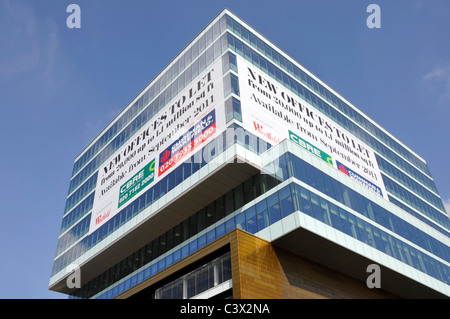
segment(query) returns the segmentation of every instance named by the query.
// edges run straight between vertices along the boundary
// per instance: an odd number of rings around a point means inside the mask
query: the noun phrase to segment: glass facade
[[[254,51],[233,35],[229,34],[228,41],[230,48],[250,62],[268,75],[282,84],[298,95],[360,139],[369,145],[377,152],[377,160],[382,157],[379,154],[388,159],[393,163],[425,185],[434,190],[436,189],[431,177],[427,176],[422,172],[370,134],[323,100],[319,98],[309,89],[297,81],[263,56]],[[450,230],[450,223],[448,217],[444,211],[442,202],[439,197],[439,209],[430,205],[424,201],[424,199],[412,193],[404,198],[401,192],[403,198],[400,199],[410,202],[412,197],[412,201],[420,203],[421,208],[420,212],[424,214],[446,228]],[[408,175],[402,174],[399,169],[392,177],[401,183],[408,179]],[[433,195],[422,187],[421,189],[431,196]],[[388,176],[392,171],[385,171]],[[403,178],[397,178],[398,174]]]
[[[146,267],[151,268],[153,274],[196,251],[235,228],[239,228],[254,234],[297,211],[301,212],[346,234],[443,282],[450,284],[450,267],[432,255],[450,263],[450,250],[448,246],[402,219],[293,154],[286,153],[265,168],[266,172],[276,172],[272,176],[268,174],[259,174],[254,176],[207,206],[166,233],[157,238],[99,276],[75,293],[76,297],[89,298],[126,276]],[[291,177],[317,190],[313,192],[296,182],[290,183],[268,197],[265,194]],[[167,253],[171,253],[156,264],[151,262]],[[431,253],[425,253],[409,244],[410,242]],[[324,198],[320,193],[327,195],[337,202],[334,203]],[[257,202],[246,209],[241,208],[252,201]],[[372,224],[361,218],[359,214],[371,220]],[[388,231],[395,232],[398,236],[391,235]],[[108,277],[109,281],[101,280]],[[155,266],[144,265],[148,263]]]
[[[75,160],[51,277],[61,273],[65,268],[166,195],[208,164],[204,160],[199,163],[191,156],[163,179],[141,194],[135,200],[93,233],[88,235],[99,167],[201,73],[216,60],[222,59],[226,122],[228,129],[206,145],[214,147],[213,157],[225,152],[236,143],[258,156],[272,147],[241,127],[243,104],[241,104],[236,57],[239,55],[273,79],[285,86],[368,145],[374,150],[389,197],[389,201],[448,238],[450,233],[450,222],[425,161],[398,141],[363,114],[322,84],[289,58],[231,14],[225,12],[219,16],[164,69],[140,94]],[[235,228],[239,228],[254,234],[271,226],[295,212],[300,212],[388,255],[448,285],[450,276],[450,254],[448,244],[421,230],[321,170],[296,154],[287,152],[263,170],[274,174],[257,174],[148,243],[115,265],[104,271],[72,294],[72,298],[111,298],[194,252]],[[174,296],[194,296],[183,285],[186,277],[159,289],[159,297]],[[211,281],[206,281],[192,287],[210,287]]]
[[[123,209],[104,225],[94,232],[88,235],[90,217],[89,215],[70,229],[70,231],[61,236],[58,245],[58,253],[59,257],[55,259],[52,274],[56,274],[90,249],[144,210],[169,192],[180,183],[187,179],[207,164],[203,158],[203,163],[198,163],[193,155],[192,156],[160,182],[156,184],[137,198],[132,204]],[[237,124],[232,124],[221,136],[210,142],[212,146],[218,141],[228,141],[224,144],[218,143],[214,146],[216,150],[214,156],[221,154],[229,147],[235,144],[243,145],[248,148],[255,146],[261,147],[261,150],[255,149],[256,153],[266,150],[272,146],[264,142],[247,132]],[[234,207],[227,201],[227,207]]]
[[[155,299],[187,299],[192,298],[231,279],[231,261],[230,254],[229,252],[192,271],[185,275],[176,279],[160,288],[156,289],[154,296]]]

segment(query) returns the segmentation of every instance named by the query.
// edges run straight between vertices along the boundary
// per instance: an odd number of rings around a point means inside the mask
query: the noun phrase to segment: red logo
[[[276,144],[280,142],[280,139],[275,136],[271,133],[264,130],[263,126],[258,123],[257,124],[254,120],[254,125],[255,129],[258,133],[262,135],[270,141]]]
[[[166,162],[169,158],[171,153],[170,151],[166,149],[162,154],[160,158],[160,163],[162,163]]]
[[[109,217],[111,210],[108,211],[104,214],[97,217],[95,221],[95,225],[97,225],[103,221],[107,218]]]
[[[339,164],[339,170],[344,173],[344,174],[349,175],[347,170],[346,170],[345,166],[341,164],[340,166]]]

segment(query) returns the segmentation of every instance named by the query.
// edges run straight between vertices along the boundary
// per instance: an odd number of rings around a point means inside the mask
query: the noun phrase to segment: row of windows
[[[191,238],[235,211],[279,184],[279,180],[266,174],[257,174],[197,212],[165,233],[161,235],[97,277],[87,284],[86,292],[82,290],[78,292],[80,297],[88,298],[109,286],[175,247]],[[237,224],[234,221],[226,223],[219,231],[213,233],[209,232],[204,238],[193,242],[181,250],[181,254],[177,257],[183,258],[198,249],[198,245],[202,246],[207,243],[209,243],[235,228]],[[237,222],[238,227],[242,229],[242,217]]]
[[[393,214],[386,209],[376,204],[349,187],[339,182],[308,163],[290,153],[286,153],[286,163],[282,157],[280,159],[280,164],[283,180],[291,176],[295,177],[307,184],[348,207],[381,225],[386,228],[432,253],[441,258],[450,262],[450,251],[448,246],[437,240],[433,237],[423,232],[397,216]],[[308,213],[306,210],[302,212]]]
[[[437,196],[405,174],[398,169],[380,156],[376,156],[377,161],[378,165],[382,171],[386,173],[400,183],[405,186],[410,190],[411,190],[416,194],[425,199],[430,203],[434,205],[444,211],[445,211],[442,201],[439,196]]]
[[[63,236],[62,235],[58,241],[56,252],[56,255],[58,255],[67,248],[74,243],[80,238],[84,236],[87,232],[88,231],[91,220],[91,214],[89,214],[84,218],[67,232]]]
[[[443,226],[437,224],[433,222],[432,222],[424,216],[413,209],[409,207],[395,198],[389,194],[388,193],[389,200],[390,202],[399,207],[413,216],[439,232],[443,234],[448,237],[450,237],[450,232],[443,228]]]
[[[371,133],[397,152],[411,162],[424,173],[431,177],[429,170],[426,164],[408,150],[386,134],[358,112],[332,93],[327,89],[276,51],[257,37],[250,31],[227,15],[227,27],[232,31],[239,36],[248,44],[270,59],[276,64],[302,83],[306,85],[318,94],[369,131]]]
[[[163,286],[155,290],[154,297],[156,299],[188,299],[198,295],[226,281],[231,279],[231,256],[229,252],[227,253],[179,278],[178,278]]]
[[[195,155],[182,164],[125,208],[118,213],[110,220],[93,233],[85,237],[79,242],[55,260],[53,267],[52,275],[56,274],[73,261],[94,246],[143,210],[170,191],[176,186],[207,164],[203,155],[201,164]],[[252,150],[258,154],[270,148],[271,145],[261,140],[243,129],[239,126],[234,124],[227,129],[218,137],[203,148],[211,152],[211,159],[220,154],[226,149],[236,143],[243,146],[253,145]],[[69,236],[63,238],[72,243],[82,237]],[[85,225],[84,228],[79,228],[77,233],[81,235],[87,232],[89,225]],[[67,247],[72,244],[62,243],[61,242],[60,246]]]
[[[161,77],[150,86],[142,96],[98,139],[74,164],[72,175],[73,176],[86,164],[89,162],[98,151],[111,141],[112,138],[123,128],[127,125],[132,118],[136,115],[151,101],[174,79],[212,43],[213,39],[215,39],[226,30],[226,22],[224,17],[216,23],[201,37],[197,41],[193,42],[192,46],[183,54],[178,59],[174,64],[163,73]]]
[[[256,52],[251,49],[234,36],[229,33],[228,38],[229,46],[248,61],[259,68],[264,72],[294,92],[329,117],[384,156],[392,161],[397,165],[428,187],[437,193],[436,188],[432,180],[418,170],[413,166],[376,139],[326,103],[317,97],[310,91]]]
[[[109,157],[143,126],[157,113],[166,105],[214,61],[227,49],[226,36],[220,38],[210,47],[182,73],[178,76],[177,80],[167,87],[161,93],[153,102],[148,105],[142,113],[137,117],[120,133],[113,139],[109,145],[96,155],[77,175],[72,178],[69,188],[69,194],[76,188],[91,174]]]
[[[393,236],[357,217],[347,211],[295,184],[295,188],[296,198],[301,211],[318,220],[341,231],[350,236],[398,260],[447,284],[450,284],[450,268],[444,264],[427,255]]]
[[[66,202],[64,213],[66,213],[73,208],[76,204],[88,194],[96,187],[98,172],[97,172],[91,176],[86,182],[73,193],[69,196]]]
[[[440,212],[416,196],[399,185],[387,176],[382,174],[383,179],[386,189],[392,194],[396,196],[404,201],[422,213],[448,229],[450,230],[450,221],[449,217],[445,214]]]
[[[98,276],[72,295],[76,297],[89,298],[126,276],[148,264],[150,265],[119,285],[105,292],[101,297],[111,298],[171,265],[177,261],[184,258],[232,230],[238,228],[253,233],[257,232],[298,210],[330,226],[419,270],[435,278],[448,284],[450,280],[450,268],[445,265],[376,227],[357,217],[343,209],[295,183],[291,183],[273,194],[229,219],[218,220],[217,226],[203,235],[179,247],[179,243],[185,241],[181,238],[184,230],[191,229],[191,218],[180,224]],[[157,262],[150,262],[171,249],[174,246],[179,248]],[[215,215],[215,209],[210,212]],[[169,243],[169,238],[173,239]],[[196,226],[200,225],[197,221]]]
[[[92,209],[95,193],[95,192],[92,193],[86,198],[82,201],[68,214],[63,218],[60,233],[61,234],[65,232],[68,229]]]

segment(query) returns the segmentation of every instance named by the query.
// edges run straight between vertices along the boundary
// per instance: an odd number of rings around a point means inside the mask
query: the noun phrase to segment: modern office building
[[[135,298],[139,299],[194,298],[448,298],[450,294],[450,222],[424,159],[417,154],[231,12],[224,9],[88,146],[75,160],[49,285],[49,289],[66,294],[71,298]],[[80,288],[69,288],[70,265],[78,265]]]

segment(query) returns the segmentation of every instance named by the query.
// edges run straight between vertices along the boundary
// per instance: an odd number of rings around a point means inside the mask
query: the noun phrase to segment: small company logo
[[[169,158],[171,154],[171,153],[167,148],[161,155],[160,159],[160,163],[165,163]]]
[[[148,165],[149,169],[149,172],[153,172],[155,169],[155,162],[153,158],[153,161]]]
[[[347,175],[349,175],[348,171],[347,170],[344,165],[340,164],[342,165],[338,165],[340,166],[338,167],[340,171]]]
[[[273,135],[269,132],[265,132],[264,127],[258,123],[254,121],[254,127],[256,131],[267,139],[276,144],[280,142],[280,139]]]
[[[111,212],[111,209],[109,210],[104,214],[99,216],[95,219],[95,225],[97,225],[103,221],[108,218]]]

